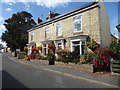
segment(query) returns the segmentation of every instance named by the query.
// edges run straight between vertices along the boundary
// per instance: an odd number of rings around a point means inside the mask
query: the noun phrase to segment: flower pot
[[[54,65],[55,63],[55,61],[53,60],[49,60],[49,65]]]
[[[93,73],[97,72],[97,67],[96,69],[95,65],[93,65]]]

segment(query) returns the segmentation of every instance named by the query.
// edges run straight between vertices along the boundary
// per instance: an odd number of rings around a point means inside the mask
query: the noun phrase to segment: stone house
[[[94,40],[103,47],[108,46],[111,42],[111,36],[109,22],[109,18],[105,7],[104,2],[100,2],[98,1],[96,2],[92,2],[77,9],[63,14],[57,16],[53,15],[54,13],[55,12],[51,12],[48,14],[48,18],[47,20],[42,22],[42,21],[37,25],[32,28],[33,29],[28,30],[29,40],[27,46],[28,44],[29,49],[29,53],[30,53],[30,49],[35,46],[42,46],[42,54],[45,55],[48,53],[48,44],[52,43],[53,41],[56,46],[56,50],[58,50],[60,48],[65,49],[63,48],[68,48],[71,52],[75,51],[75,52],[79,53],[80,56],[83,55],[86,50],[86,43],[89,39],[92,40],[92,39]]]

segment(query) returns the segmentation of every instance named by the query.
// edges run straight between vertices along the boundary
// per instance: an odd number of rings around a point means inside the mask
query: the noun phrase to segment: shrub
[[[50,60],[55,60],[55,56],[53,52],[49,52],[47,55],[47,59]]]
[[[69,62],[69,59],[67,58],[62,58],[62,62],[67,63]]]
[[[100,48],[95,50],[94,58],[94,62],[93,62],[95,66],[98,70],[99,71],[110,71],[110,62],[111,58],[114,58],[115,57],[117,53],[116,53],[108,48],[109,47],[104,47],[106,48]]]
[[[62,60],[62,58],[57,58],[56,60],[57,62],[61,62]]]
[[[119,54],[112,59],[116,59],[120,60],[120,42],[113,41],[109,46],[110,50],[111,50],[117,53],[117,54]]]
[[[20,54],[22,54],[26,55],[27,53],[23,51],[24,52],[20,52]]]
[[[89,52],[85,52],[87,53],[84,53],[80,59],[80,63],[83,64],[91,64],[93,60],[93,53]]]
[[[80,60],[81,59],[75,59],[71,62],[77,64]]]
[[[43,56],[40,54],[38,54],[36,58],[39,60],[46,60],[48,58],[44,56]]]
[[[68,56],[70,53],[70,51],[66,48],[64,49],[57,50],[57,53],[59,57],[68,58]]]
[[[71,51],[69,55],[68,56],[68,57],[71,62],[75,59],[79,59],[80,58],[80,54],[74,51],[72,53]]]
[[[100,47],[100,46],[96,41],[92,40],[92,41],[86,43],[86,46],[89,48],[93,51],[96,51],[94,50]]]
[[[68,55],[69,57],[70,52],[69,49],[65,48],[66,49],[61,49],[57,51],[58,57],[62,59],[60,60],[65,63],[68,63],[70,61]]]
[[[36,59],[42,60],[46,60],[47,58],[43,56],[40,56]]]

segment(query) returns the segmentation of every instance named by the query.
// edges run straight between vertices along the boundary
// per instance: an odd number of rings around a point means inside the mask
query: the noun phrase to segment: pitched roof
[[[52,18],[40,23],[41,24],[36,25],[31,29],[28,30],[28,32],[36,29],[42,27],[46,25],[51,24],[55,22],[69,17],[77,14],[91,9],[97,6],[99,6],[99,3],[97,2],[91,2],[89,3],[84,5],[77,9],[71,11],[57,16],[53,18]]]

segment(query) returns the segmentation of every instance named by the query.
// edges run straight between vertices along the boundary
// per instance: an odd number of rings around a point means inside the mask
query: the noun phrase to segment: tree
[[[0,50],[4,47],[2,46],[4,45],[0,44]]]
[[[10,47],[12,51],[14,51],[19,48],[21,50],[21,52],[26,44],[27,44],[28,40],[28,35],[27,30],[28,30],[34,26],[35,24],[36,26],[36,24],[32,18],[32,15],[29,13],[25,11],[21,11],[23,12],[18,12],[17,14],[13,14],[11,18],[9,18],[6,20],[5,21],[4,26],[5,26],[7,30],[6,29],[5,33],[2,34],[2,41],[5,41],[6,42],[8,47]]]
[[[109,45],[109,48],[118,54],[116,57],[116,59],[120,59],[120,42],[114,41],[110,43],[112,44]]]

